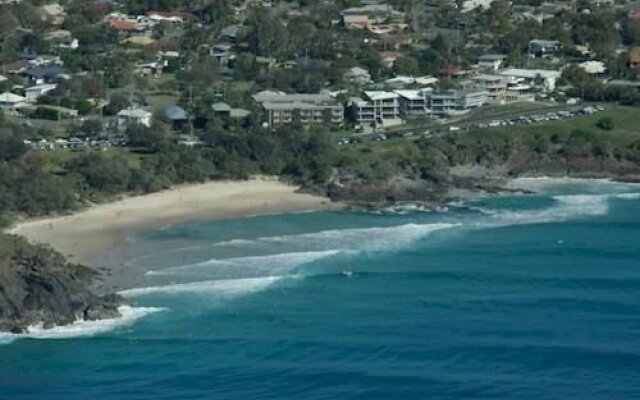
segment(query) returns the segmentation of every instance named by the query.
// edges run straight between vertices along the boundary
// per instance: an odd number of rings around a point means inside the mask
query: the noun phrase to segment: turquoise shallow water
[[[0,337],[0,399],[422,399],[640,399],[640,187],[607,183],[537,180],[522,183],[543,192],[537,195],[483,198],[451,206],[437,213],[412,208],[396,209],[377,214],[358,212],[308,213],[195,223],[142,233],[134,239],[154,252],[129,261],[129,267],[148,272],[123,294],[134,303],[122,321],[81,325],[52,332],[36,331],[27,337]]]

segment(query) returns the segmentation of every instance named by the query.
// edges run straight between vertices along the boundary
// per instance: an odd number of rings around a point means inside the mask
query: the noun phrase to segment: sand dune
[[[272,179],[255,179],[247,181],[215,182],[185,186],[143,196],[131,197],[112,203],[98,205],[83,211],[67,216],[25,221],[12,228],[9,233],[23,235],[33,242],[48,244],[67,256],[73,261],[91,264],[95,255],[106,252],[122,243],[125,236],[129,232],[171,224],[206,219],[240,217],[250,215],[315,210],[331,206],[329,200],[325,198],[296,192],[296,188]]]

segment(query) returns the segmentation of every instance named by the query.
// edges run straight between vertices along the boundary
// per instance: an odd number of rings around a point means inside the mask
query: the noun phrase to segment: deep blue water
[[[640,399],[640,194],[640,187],[601,183],[534,181],[526,183],[544,192],[537,195],[483,198],[451,206],[437,213],[405,208],[377,214],[361,212],[310,213],[194,223],[141,233],[134,244],[156,250],[129,261],[128,269],[151,271],[131,284],[141,287],[123,292],[134,304],[130,318],[116,326],[84,325],[52,333],[40,332],[26,338],[5,337],[0,349],[0,398],[7,399],[575,399]]]

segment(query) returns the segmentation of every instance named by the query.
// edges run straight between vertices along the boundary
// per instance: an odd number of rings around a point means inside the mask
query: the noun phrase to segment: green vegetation
[[[425,138],[414,140],[397,139],[380,142],[370,142],[342,148],[339,164],[342,169],[365,181],[381,181],[398,174],[407,174],[416,178],[429,171],[444,171],[451,167],[461,165],[507,166],[516,170],[532,170],[559,163],[570,166],[583,160],[590,161],[580,167],[585,175],[608,172],[599,163],[609,162],[620,165],[628,164],[637,166],[640,161],[640,131],[636,128],[640,112],[636,107],[613,107],[601,113],[564,120],[531,125],[502,127],[449,134],[445,137]],[[599,127],[605,120],[609,130]]]

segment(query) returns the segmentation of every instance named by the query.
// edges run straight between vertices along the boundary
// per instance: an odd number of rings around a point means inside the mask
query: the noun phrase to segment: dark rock
[[[81,265],[67,263],[60,254],[46,247],[31,245],[21,238],[10,235],[1,235],[0,240],[0,331],[23,332],[29,325],[41,325],[45,328],[73,323],[79,319],[92,320],[119,317],[118,306],[123,303],[123,299],[117,295],[98,296],[89,289],[97,274],[89,268]]]

